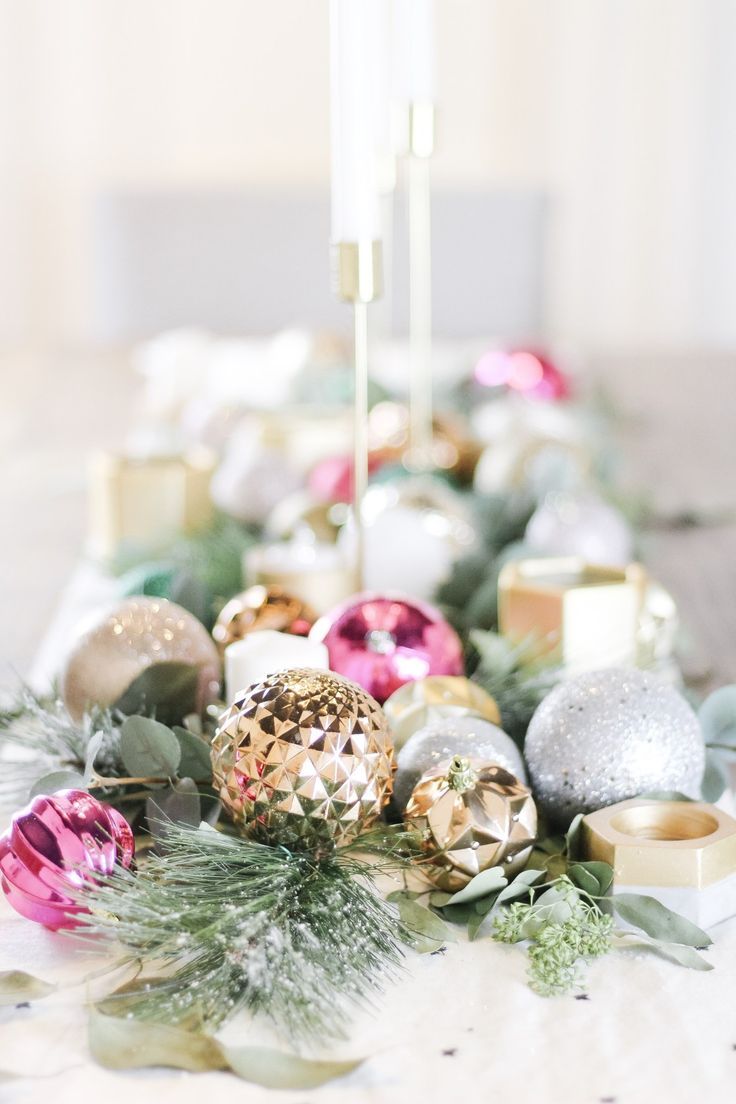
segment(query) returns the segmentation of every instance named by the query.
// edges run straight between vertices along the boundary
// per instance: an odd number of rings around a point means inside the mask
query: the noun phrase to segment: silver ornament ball
[[[531,720],[526,737],[524,752],[536,800],[549,819],[559,824],[568,822],[579,812],[586,813],[649,791],[677,791],[696,797],[699,793],[705,765],[705,749],[698,718],[683,697],[669,685],[640,670],[616,668],[587,672],[560,684],[543,700]]]
[[[456,755],[469,757],[498,765],[513,774],[521,783],[527,780],[522,756],[512,739],[499,727],[479,717],[467,716],[450,716],[433,722],[416,731],[401,748],[397,758],[397,770],[394,780],[393,805],[398,812],[403,812],[416,785],[423,774]]]

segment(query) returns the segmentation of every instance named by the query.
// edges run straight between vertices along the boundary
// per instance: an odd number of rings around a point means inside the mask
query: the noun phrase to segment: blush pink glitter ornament
[[[355,596],[318,620],[309,636],[327,645],[331,669],[358,684],[381,703],[404,684],[433,675],[462,675],[464,671],[462,647],[458,636],[435,608],[423,602],[398,596],[368,593]]]
[[[87,882],[93,882],[95,874],[108,875],[118,863],[128,868],[134,852],[133,832],[124,817],[112,808],[102,804],[85,791],[71,789],[48,796],[39,796],[13,817],[10,827],[0,838],[0,882],[9,903],[20,914],[53,930],[76,927],[78,923],[71,914],[87,912],[74,900],[75,892]]]

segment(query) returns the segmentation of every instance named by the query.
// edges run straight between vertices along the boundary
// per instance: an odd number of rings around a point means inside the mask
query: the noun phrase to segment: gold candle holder
[[[196,450],[185,455],[137,457],[105,452],[93,456],[89,474],[89,525],[88,548],[91,555],[102,560],[114,557],[126,547],[153,553],[163,549],[182,532],[192,532],[207,526],[212,521],[213,509],[209,488],[215,464],[214,456],[208,450]]]
[[[559,663],[570,673],[603,667],[636,665],[638,650],[638,634],[647,576],[641,565],[633,564],[621,569],[590,564],[576,557],[519,560],[508,564],[500,572],[498,596],[500,632],[515,644],[528,643],[531,652],[540,657],[545,655]]]
[[[660,801],[637,798],[621,802],[587,815],[583,820],[582,839],[586,858],[607,862],[614,870],[613,892],[635,892],[648,894],[702,926],[709,926],[736,913],[736,820],[712,804],[682,801]]]
[[[364,556],[364,533],[362,506],[368,483],[368,318],[367,305],[382,294],[382,254],[380,240],[352,242],[337,242],[333,248],[333,271],[336,295],[341,299],[353,303],[354,323],[354,357],[355,365],[354,420],[353,497],[356,550],[356,590],[362,585]]]

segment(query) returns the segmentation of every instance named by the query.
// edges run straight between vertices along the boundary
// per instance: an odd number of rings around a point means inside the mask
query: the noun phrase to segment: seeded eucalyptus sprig
[[[371,884],[376,867],[339,851],[323,859],[225,835],[212,829],[166,824],[166,856],[153,856],[137,875],[121,869],[100,884],[81,889],[78,900],[93,912],[86,922],[87,933],[106,937],[123,946],[129,956],[143,963],[145,977],[107,1001],[107,1011],[165,1023],[214,1029],[241,1009],[267,1015],[290,1037],[320,1039],[343,1037],[351,1004],[366,1004],[398,966],[408,935],[393,905],[381,899]]]

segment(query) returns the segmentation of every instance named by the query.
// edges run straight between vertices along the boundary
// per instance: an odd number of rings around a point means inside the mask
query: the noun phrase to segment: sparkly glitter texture
[[[424,775],[414,790],[405,813],[406,824],[422,834],[427,858],[421,868],[429,879],[441,889],[451,892],[458,891],[479,873],[496,865],[503,865],[505,873],[514,874],[524,866],[536,837],[537,823],[536,808],[529,789],[501,767],[475,759],[456,757]],[[467,788],[457,788],[459,778]]]
[[[687,702],[672,688],[649,674],[632,669],[610,669],[584,673],[559,685],[541,702],[530,723],[524,749],[534,791],[540,806],[551,819],[559,823],[569,822],[577,812],[589,812],[648,791],[678,791],[697,797],[705,765],[704,743],[697,718]]]
[[[390,796],[393,770],[393,748],[385,717],[377,702],[359,687],[334,673],[305,668],[278,672],[251,688],[224,713],[212,745],[214,783],[227,810],[253,837],[299,849],[318,851],[348,842],[377,819]]]
[[[463,675],[462,645],[456,633],[436,609],[426,603],[388,595],[363,594],[352,598],[323,617],[315,625],[310,635],[327,646],[332,669],[356,682],[382,703],[402,685],[429,675]]]
[[[114,704],[145,669],[158,663],[177,662],[200,668],[200,700],[202,705],[215,696],[219,685],[220,666],[217,651],[205,628],[192,614],[166,599],[136,596],[120,603],[109,611],[80,638],[68,658],[62,677],[62,694],[66,707],[73,718],[79,720],[90,705],[109,706]]]
[[[497,726],[479,717],[450,715],[446,718],[435,720],[412,735],[398,753],[393,800],[396,810],[403,812],[414,788],[423,774],[456,755],[466,756],[500,766],[525,782],[525,770],[522,757],[512,739]]]

